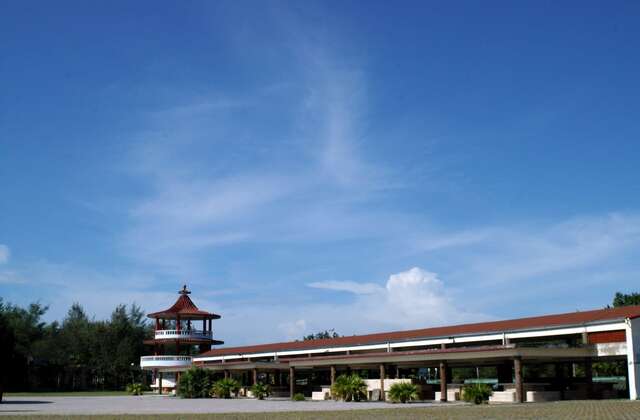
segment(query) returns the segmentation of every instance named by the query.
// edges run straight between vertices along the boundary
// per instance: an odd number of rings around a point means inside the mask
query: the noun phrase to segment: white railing
[[[160,368],[183,367],[187,367],[191,366],[192,362],[192,356],[172,355],[158,355],[156,356],[145,356],[141,357],[140,362],[140,367],[144,369],[145,368]]]
[[[155,330],[155,339],[178,339],[182,338],[203,339],[212,339],[213,336],[211,331],[193,330],[184,329],[178,330],[172,329],[174,330]]]

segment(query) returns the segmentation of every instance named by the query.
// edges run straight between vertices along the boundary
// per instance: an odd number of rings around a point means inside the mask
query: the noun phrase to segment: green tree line
[[[140,358],[144,353],[143,340],[151,335],[151,328],[142,309],[135,305],[120,305],[115,308],[109,320],[98,320],[90,319],[80,304],[73,304],[62,322],[43,322],[43,316],[48,308],[35,302],[24,308],[4,302],[0,297],[0,354],[3,366],[0,379],[0,391],[23,391],[58,390],[62,391],[85,390],[112,390],[123,389],[127,383],[141,380],[141,372],[138,367]]]

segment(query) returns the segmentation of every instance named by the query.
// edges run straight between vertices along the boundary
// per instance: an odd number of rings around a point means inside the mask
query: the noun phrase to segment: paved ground
[[[617,400],[597,401],[568,401],[545,403],[490,405],[475,406],[457,403],[440,404],[436,403],[411,404],[407,405],[375,403],[310,402],[238,400],[184,400],[173,398],[152,396],[138,397],[125,396],[93,397],[8,397],[7,404],[0,404],[0,419],[15,420],[228,420],[411,420],[418,419],[441,420],[531,420],[552,419],[575,420],[640,420],[640,401]]]
[[[0,415],[15,414],[146,414],[173,413],[249,413],[309,411],[358,410],[367,409],[438,406],[440,403],[413,403],[409,405],[390,404],[382,402],[372,402],[350,403],[334,401],[315,401],[295,402],[288,399],[276,400],[234,399],[225,400],[221,399],[183,399],[166,396],[116,396],[80,397],[6,397],[0,405]]]

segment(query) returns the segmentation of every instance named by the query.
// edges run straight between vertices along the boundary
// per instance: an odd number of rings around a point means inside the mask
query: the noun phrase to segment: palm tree
[[[254,397],[260,400],[263,400],[264,398],[269,396],[270,392],[270,387],[269,385],[258,382],[251,387],[251,391]]]
[[[231,398],[231,394],[236,394],[240,388],[240,384],[235,379],[231,378],[226,378],[218,380],[214,383],[211,389],[211,394],[219,398],[224,398],[226,399]]]
[[[359,401],[366,398],[367,385],[357,374],[348,375],[344,374],[337,377],[331,389],[331,392],[334,397],[339,398],[345,401]]]
[[[418,397],[417,386],[411,383],[405,382],[399,383],[394,383],[391,387],[389,391],[389,398],[394,402],[398,402],[405,403],[412,400],[416,400]]]

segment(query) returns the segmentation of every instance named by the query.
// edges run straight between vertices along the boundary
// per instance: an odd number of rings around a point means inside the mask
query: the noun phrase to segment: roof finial
[[[184,284],[182,290],[179,291],[179,294],[183,295],[187,295],[191,293],[192,292],[188,290],[186,284]]]

